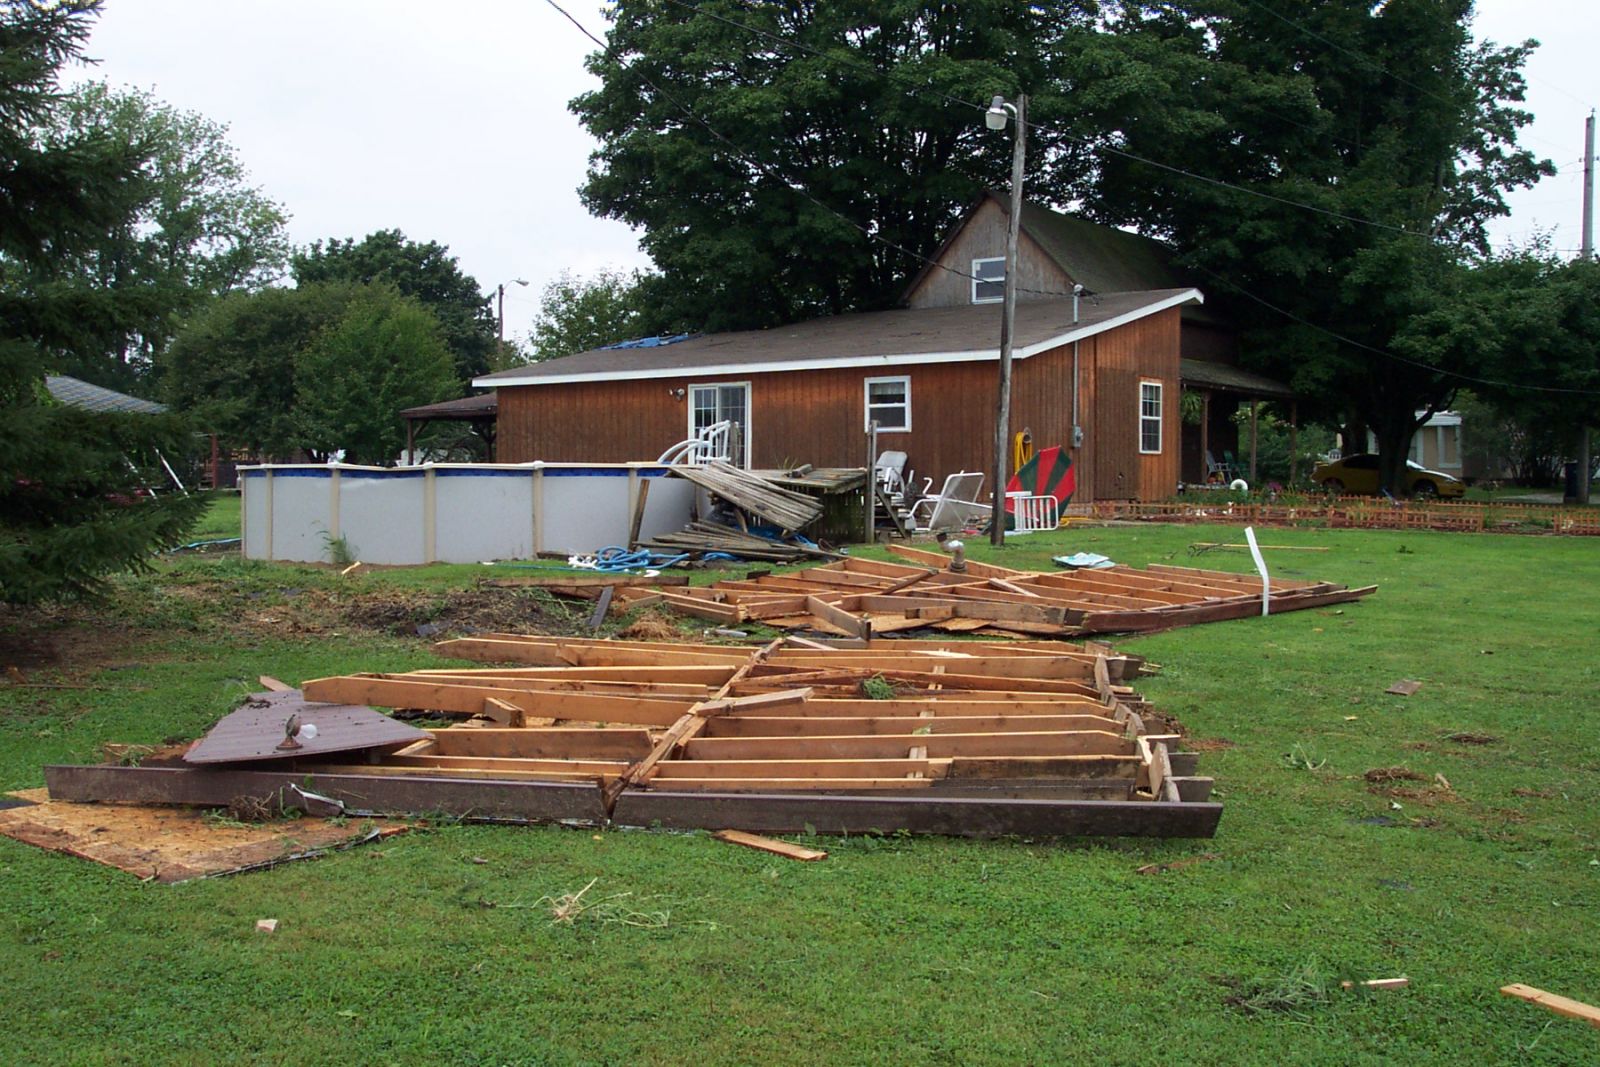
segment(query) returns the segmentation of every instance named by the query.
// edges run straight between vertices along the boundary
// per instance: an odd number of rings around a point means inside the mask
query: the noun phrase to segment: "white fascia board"
[[[904,353],[869,356],[841,356],[818,359],[704,365],[519,377],[476,378],[471,385],[481,388],[528,386],[655,379],[699,378],[735,374],[774,373],[811,370],[854,368],[882,368],[951,363],[998,360],[998,348],[961,351]],[[1095,324],[1072,329],[1066,332],[1014,350],[1013,358],[1024,359],[1111,330],[1167,309],[1189,303],[1203,303],[1203,296],[1198,289],[1188,289],[1162,300]]]

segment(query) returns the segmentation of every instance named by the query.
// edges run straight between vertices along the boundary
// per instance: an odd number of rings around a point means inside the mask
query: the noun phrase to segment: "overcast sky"
[[[580,274],[648,265],[628,227],[589,216],[576,195],[593,144],[565,104],[597,83],[582,68],[591,44],[542,0],[481,0],[463,5],[382,0],[109,0],[87,50],[100,63],[84,75],[150,90],[169,103],[229,125],[231,141],[256,182],[291,213],[290,236],[296,244],[399,227],[412,239],[444,242],[486,291],[518,277],[530,287],[507,286],[507,337],[527,334],[542,286],[564,269]],[[1537,116],[1523,143],[1559,163],[1561,174],[1513,198],[1514,215],[1495,228],[1498,241],[1525,241],[1534,230],[1555,230],[1556,246],[1575,249],[1579,242],[1583,120],[1596,100],[1594,0],[1479,0],[1478,34],[1503,43],[1532,37],[1544,42],[1529,64],[1529,108]],[[564,6],[598,34],[605,30],[600,4],[578,0]]]

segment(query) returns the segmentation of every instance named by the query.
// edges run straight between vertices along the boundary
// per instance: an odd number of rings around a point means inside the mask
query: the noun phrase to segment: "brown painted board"
[[[681,829],[713,829],[731,825],[766,834],[806,832],[808,826],[821,834],[909,831],[919,833],[974,837],[1025,836],[1092,836],[1213,837],[1223,809],[1221,804],[1176,804],[1151,802],[936,796],[926,791],[880,796],[688,792],[629,789],[618,796],[612,820],[619,825]]]
[[[600,787],[593,783],[513,781],[416,775],[383,776],[352,773],[333,774],[304,769],[293,771],[243,771],[219,767],[194,768],[54,765],[43,768],[52,799],[123,804],[169,804],[209,807],[227,806],[240,797],[255,798],[280,807],[297,807],[292,789],[304,789],[344,803],[349,814],[417,814],[442,813],[479,821],[575,822],[599,825],[607,816]]]
[[[250,826],[226,826],[199,810],[131,805],[89,805],[51,799],[43,788],[8,794],[28,803],[0,811],[0,834],[38,847],[91,860],[149,880],[167,884],[261,868],[295,860],[312,858],[408,830],[407,824],[393,823],[381,827],[308,818]]]
[[[409,744],[429,737],[426,732],[395,720],[366,706],[310,702],[297,690],[253,694],[242,707],[222,718],[207,734],[184,754],[183,761],[193,764],[211,764],[308,757]],[[287,749],[277,747],[285,738],[286,722],[295,715],[302,725],[316,725],[318,733],[314,738],[298,737],[298,747]]]
[[[1424,684],[1420,681],[1407,679],[1393,683],[1384,692],[1389,694],[1409,697],[1419,691]]]

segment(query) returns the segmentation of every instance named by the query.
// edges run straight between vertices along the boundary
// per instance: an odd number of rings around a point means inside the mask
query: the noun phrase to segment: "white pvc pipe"
[[[1270,588],[1268,571],[1254,534],[1253,527],[1246,527],[1245,536],[1258,571],[1262,580],[1262,617],[1270,614]]]

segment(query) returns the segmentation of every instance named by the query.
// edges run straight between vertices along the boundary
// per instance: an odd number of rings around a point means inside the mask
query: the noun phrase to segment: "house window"
[[[911,430],[910,376],[870,378],[865,380],[865,417],[866,429],[871,430],[874,421],[880,431],[902,432]]]
[[[972,303],[989,303],[1002,301],[1004,294],[1005,259],[1002,257],[977,259],[972,260]]]
[[[1162,396],[1163,386],[1160,382],[1141,381],[1139,388],[1139,452],[1146,454],[1155,454],[1162,452],[1162,429],[1163,403]]]

